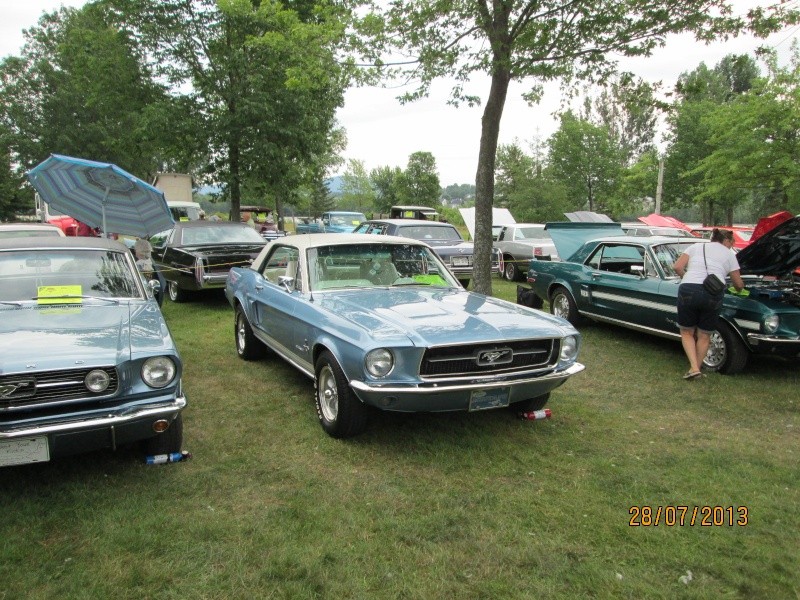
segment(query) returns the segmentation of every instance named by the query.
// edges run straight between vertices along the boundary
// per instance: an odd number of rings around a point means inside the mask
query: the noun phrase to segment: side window
[[[273,250],[264,262],[261,273],[264,278],[277,285],[279,284],[279,277],[286,275],[295,278],[295,288],[300,289],[300,276],[298,265],[299,252],[296,248],[285,246],[280,246],[273,249]]]
[[[592,269],[599,270],[604,246],[599,246],[586,262],[585,264]]]

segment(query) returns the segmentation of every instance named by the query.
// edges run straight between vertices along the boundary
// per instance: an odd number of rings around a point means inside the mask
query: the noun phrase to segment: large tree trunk
[[[496,67],[492,77],[491,89],[482,118],[481,138],[476,176],[475,230],[474,277],[473,283],[474,291],[487,295],[492,295],[492,274],[491,270],[492,240],[491,236],[496,157],[501,119],[511,77],[507,68]]]

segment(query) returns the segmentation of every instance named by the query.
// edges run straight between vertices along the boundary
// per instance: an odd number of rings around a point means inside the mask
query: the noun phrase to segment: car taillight
[[[536,256],[541,256],[543,255],[543,251],[541,247],[534,247],[533,251],[533,255]]]
[[[203,258],[197,258],[195,266],[195,277],[198,284],[202,284],[205,271],[205,266]]]

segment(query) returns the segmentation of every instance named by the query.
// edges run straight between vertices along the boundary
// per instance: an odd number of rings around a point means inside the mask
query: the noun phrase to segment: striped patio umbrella
[[[101,230],[105,234],[110,232],[140,237],[145,237],[174,227],[174,221],[166,203],[163,192],[113,164],[54,154],[27,173],[28,178],[44,202],[48,203],[53,209]]]

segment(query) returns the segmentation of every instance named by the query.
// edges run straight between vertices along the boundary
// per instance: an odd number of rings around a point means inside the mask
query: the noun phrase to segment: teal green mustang
[[[688,246],[705,240],[685,238],[625,236],[619,223],[551,223],[546,226],[561,257],[567,257],[563,262],[531,261],[526,279],[538,297],[549,302],[551,312],[577,325],[582,318],[614,324],[646,333],[679,340],[676,301],[680,279],[671,266]],[[711,346],[704,362],[706,368],[728,374],[739,372],[745,367],[750,354],[778,355],[794,359],[800,356],[800,285],[791,273],[800,263],[800,218],[794,218],[773,229],[736,255],[746,284],[747,295],[725,294],[719,327],[712,335]]]

